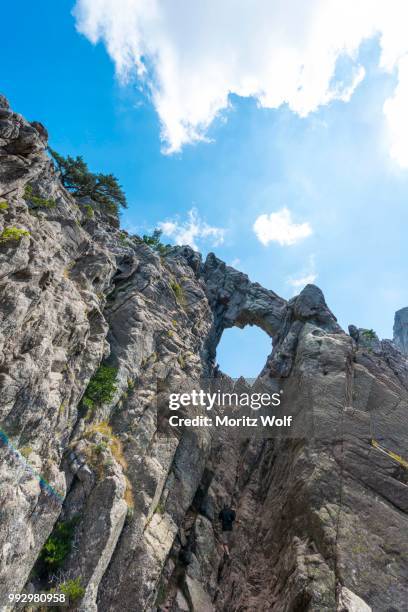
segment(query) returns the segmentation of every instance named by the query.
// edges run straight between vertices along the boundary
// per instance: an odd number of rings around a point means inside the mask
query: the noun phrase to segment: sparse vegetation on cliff
[[[91,379],[86,390],[82,400],[82,403],[86,408],[91,409],[109,402],[113,399],[115,393],[117,388],[116,384],[117,372],[117,368],[102,364]]]
[[[74,518],[69,521],[61,521],[57,524],[52,533],[48,538],[44,545],[40,555],[40,559],[48,572],[60,568],[72,549],[72,545],[75,527],[78,522],[78,518]]]
[[[151,235],[147,234],[143,235],[143,241],[155,251],[159,253],[160,255],[164,255],[171,249],[171,245],[167,244],[163,244],[161,241],[162,231],[156,228]]]
[[[355,329],[356,344],[342,331],[318,287],[309,284],[289,303],[210,254],[204,263],[184,249],[171,248],[169,255],[161,256],[160,236],[153,237],[153,243],[122,234],[112,215],[103,215],[102,207],[87,198],[76,203],[66,194],[43,149],[43,138],[20,115],[6,112],[6,135],[1,159],[5,164],[2,192],[10,204],[1,226],[18,240],[0,248],[3,290],[0,329],[5,358],[2,368],[3,418],[0,443],[6,461],[0,491],[0,594],[66,592],[70,609],[152,610],[155,599],[170,608],[190,609],[295,609],[336,610],[346,599],[361,609],[403,609],[408,596],[405,582],[393,579],[383,568],[391,563],[393,576],[404,576],[407,542],[404,489],[408,480],[404,471],[408,366],[406,357],[392,341],[364,340],[374,330]],[[247,441],[226,427],[179,427],[172,433],[162,427],[160,409],[169,391],[191,391],[207,373],[216,387],[226,391],[273,392],[282,382],[289,412],[297,416],[295,428],[274,438],[272,430]],[[273,337],[274,350],[254,388],[242,378],[234,382],[215,365],[220,337],[228,328],[254,324]],[[237,505],[237,527],[230,559],[222,557],[218,512],[225,502]],[[22,195],[29,181],[38,197],[58,194],[58,206],[48,215],[29,216]],[[407,352],[407,311],[393,329],[401,351]],[[338,582],[335,563],[341,558],[341,571],[360,597]],[[241,358],[246,347],[234,343],[231,355]],[[88,203],[96,218],[84,224]],[[188,406],[178,414],[194,417]],[[70,519],[81,516],[77,527]]]
[[[85,215],[88,220],[90,220],[94,218],[94,211],[91,205],[90,204],[86,204],[84,205]]]
[[[76,602],[84,596],[86,590],[82,586],[80,577],[75,579],[71,579],[59,585],[58,591],[65,594],[69,598],[70,602]]]
[[[184,306],[186,301],[184,291],[182,287],[175,279],[170,282],[170,286],[175,296],[176,300],[179,304],[179,305]]]
[[[22,237],[30,235],[30,231],[14,227],[8,227],[4,228],[0,235],[0,244],[3,244],[13,242],[19,242]]]
[[[69,156],[65,157],[61,155],[54,150],[50,148],[48,148],[57,169],[60,173],[60,179],[65,188],[77,198],[89,197],[93,201],[98,204],[107,212],[117,215],[121,207],[126,208],[127,202],[125,194],[117,179],[113,174],[93,173],[89,170],[87,163],[83,160],[82,156],[73,157]]]
[[[122,468],[125,478],[126,486],[124,498],[129,508],[133,508],[134,504],[132,486],[126,474],[128,468],[128,464],[124,452],[121,440],[113,433],[112,428],[105,420],[101,422],[93,425],[86,430],[85,435],[88,439],[91,439],[95,433],[103,437],[103,440],[93,447],[92,450],[96,452],[96,457],[89,456],[88,458],[92,463],[95,458],[98,464],[100,462],[99,455],[109,449],[112,456],[115,460]],[[111,465],[111,463],[105,463],[105,465]]]
[[[53,208],[57,205],[54,199],[46,199],[33,195],[33,189],[31,185],[27,184],[24,191],[24,199],[28,202],[35,208]]]

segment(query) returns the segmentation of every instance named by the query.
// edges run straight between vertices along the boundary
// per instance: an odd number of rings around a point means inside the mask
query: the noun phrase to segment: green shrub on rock
[[[70,603],[74,603],[83,597],[85,593],[85,589],[82,586],[80,577],[75,579],[71,579],[59,585],[58,591],[65,594],[69,599]]]
[[[62,521],[58,522],[53,531],[45,543],[40,554],[40,558],[49,572],[59,568],[71,551],[75,527],[79,519],[75,518],[69,521]]]
[[[370,340],[374,340],[378,337],[373,329],[367,329],[362,332],[362,335],[365,339]]]
[[[14,227],[8,227],[4,228],[0,235],[0,244],[3,244],[13,242],[19,242],[22,237],[30,235],[30,232],[27,230]]]
[[[170,286],[175,296],[176,300],[181,306],[185,306],[185,297],[184,292],[182,286],[176,281],[174,280],[170,282]]]
[[[33,195],[33,190],[31,185],[26,185],[24,193],[24,199],[29,202],[36,208],[53,208],[57,205],[54,199],[46,199],[38,197]]]
[[[96,406],[111,402],[117,389],[116,381],[117,377],[117,368],[105,365],[102,364],[91,379],[86,390],[82,400],[83,405],[88,409],[92,409]]]
[[[128,243],[128,236],[126,232],[122,231],[119,234],[119,240],[122,245],[127,245]]]
[[[90,204],[85,204],[84,207],[85,211],[85,215],[88,220],[92,220],[93,219],[95,214],[94,211],[94,210]]]
[[[159,253],[160,255],[164,255],[171,249],[171,245],[168,244],[166,245],[161,242],[162,231],[156,228],[151,235],[143,235],[142,240],[155,251]]]

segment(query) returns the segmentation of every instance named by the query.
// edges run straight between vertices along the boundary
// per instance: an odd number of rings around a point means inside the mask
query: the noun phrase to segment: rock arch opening
[[[230,328],[224,329],[220,340],[216,349],[216,362],[222,372],[233,378],[237,378],[241,376],[248,378],[256,378],[260,373],[265,365],[266,361],[272,350],[272,340],[264,330],[257,326],[246,325],[242,328],[235,326]]]

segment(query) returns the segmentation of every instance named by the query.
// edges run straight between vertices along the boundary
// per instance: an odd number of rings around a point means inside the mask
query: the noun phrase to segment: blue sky
[[[255,97],[229,96],[229,108],[220,112],[204,131],[210,142],[185,143],[173,155],[163,154],[163,122],[146,84],[142,89],[135,75],[124,85],[116,78],[114,65],[102,42],[95,45],[76,31],[71,2],[45,0],[35,4],[27,1],[2,7],[3,22],[15,25],[3,29],[0,86],[15,110],[48,126],[51,144],[59,153],[82,154],[94,171],[114,172],[127,192],[129,207],[122,219],[124,227],[135,232],[145,232],[168,220],[178,227],[186,222],[190,209],[196,208],[200,221],[223,231],[223,242],[214,247],[210,236],[196,241],[203,253],[211,251],[286,298],[292,297],[301,278],[316,277],[315,283],[324,291],[327,302],[345,329],[349,323],[375,329],[381,337],[391,337],[394,311],[408,304],[408,286],[406,280],[408,209],[408,172],[389,155],[389,132],[382,106],[396,88],[396,73],[379,68],[380,42],[374,36],[359,45],[357,61],[367,72],[348,102],[333,100],[302,118],[285,104],[276,109],[261,107]],[[261,367],[269,350],[269,341],[259,330],[230,330],[220,344],[219,359],[224,370],[233,375],[255,375]],[[258,216],[274,214],[287,207],[293,224],[307,224],[311,233],[287,246],[273,240],[263,245],[252,228]],[[336,79],[346,78],[349,68],[347,59],[341,58],[336,63]]]

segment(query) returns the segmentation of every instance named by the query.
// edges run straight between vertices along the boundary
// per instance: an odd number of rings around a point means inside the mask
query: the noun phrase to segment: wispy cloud
[[[401,167],[408,168],[408,121],[407,117],[408,99],[408,53],[398,62],[398,84],[392,96],[384,103],[384,111],[389,127],[390,151],[391,156]]]
[[[317,278],[317,274],[312,273],[312,274],[298,278],[296,278],[288,279],[288,284],[292,286],[295,290],[302,288],[308,284],[310,284],[314,283]]]
[[[289,277],[286,281],[287,284],[292,287],[293,291],[293,296],[297,294],[308,284],[314,284],[318,276],[316,270],[315,259],[315,255],[310,255],[308,259],[307,264],[295,277]]]
[[[263,214],[258,216],[253,226],[253,229],[258,239],[262,244],[267,245],[271,242],[276,242],[282,246],[290,246],[311,235],[313,230],[308,222],[298,223],[293,222],[291,211],[286,207],[278,211],[270,214]]]
[[[200,217],[196,208],[192,208],[187,215],[187,220],[181,222],[178,218],[161,222],[158,224],[158,228],[162,230],[164,236],[169,238],[177,245],[190,245],[193,249],[198,250],[199,248],[197,243],[207,243],[211,246],[218,246],[223,243],[225,234],[225,229],[210,225]]]

